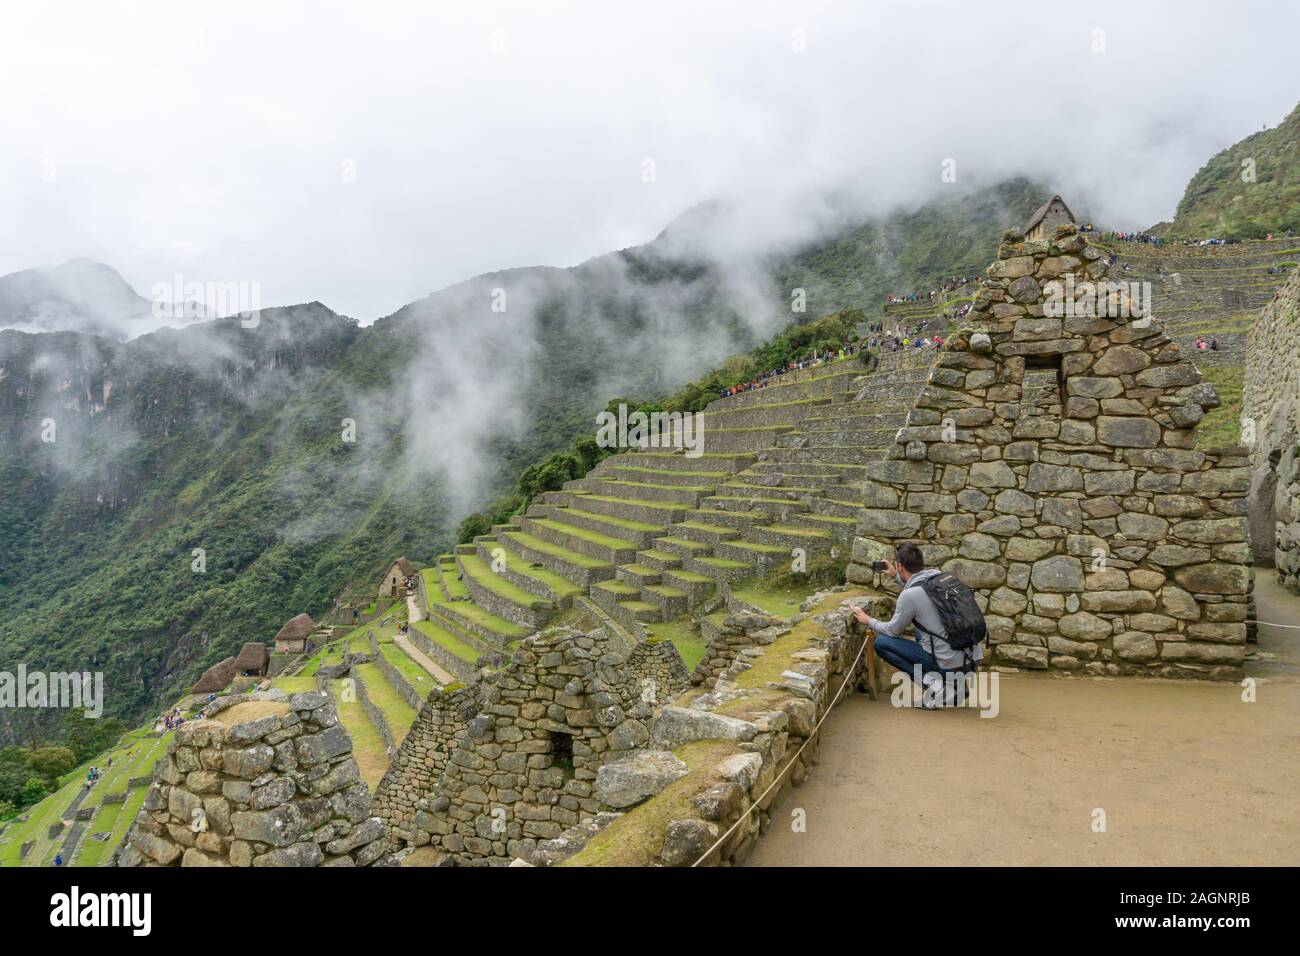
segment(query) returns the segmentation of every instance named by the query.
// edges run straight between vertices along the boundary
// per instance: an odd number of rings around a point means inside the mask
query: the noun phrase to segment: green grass
[[[666,525],[658,525],[632,520],[619,518],[585,511],[580,508],[572,508],[566,509],[567,513],[578,515],[590,520],[635,532],[654,533],[664,531]]]
[[[527,563],[524,559],[512,554],[509,560],[509,567],[512,572],[534,579],[540,582],[546,587],[560,600],[579,594],[584,593],[584,589],[565,578],[539,565]]]
[[[581,554],[551,543],[521,531],[507,533],[510,538],[527,549],[559,558],[569,563],[585,569],[592,569],[608,567],[608,562]]]
[[[1241,424],[1240,420],[1244,371],[1241,367],[1225,366],[1207,366],[1201,370],[1203,379],[1213,384],[1222,402],[1221,406],[1208,412],[1197,426],[1196,435],[1197,447],[1203,449],[1238,445],[1241,439]]]
[[[529,607],[542,602],[540,598],[525,591],[494,571],[488,563],[473,555],[460,555],[460,561],[465,573],[478,584],[510,602],[525,607]]]
[[[670,640],[681,655],[688,670],[693,670],[702,658],[707,647],[707,642],[699,633],[692,618],[688,616],[668,621],[645,625],[649,639]]]
[[[599,533],[551,519],[531,519],[538,525],[565,534],[614,550],[635,550],[635,544],[630,541]]]
[[[357,761],[361,777],[373,792],[388,767],[387,748],[379,731],[372,723],[358,700],[343,700],[344,684],[342,680],[331,681],[331,693],[336,703],[340,719],[352,738],[354,756]]]
[[[470,665],[474,665],[480,654],[475,648],[430,621],[426,620],[416,622],[412,625],[432,641],[450,652]]]
[[[419,573],[424,583],[426,593],[431,600],[435,595],[442,595],[442,587],[437,568],[432,567],[423,569]]]
[[[434,677],[400,647],[393,643],[381,642],[379,646],[382,655],[407,681],[417,692],[423,694],[429,690],[433,683],[437,683]]]
[[[816,588],[782,587],[775,587],[765,582],[751,582],[742,587],[733,588],[732,593],[736,598],[761,610],[775,617],[788,618],[798,613],[800,605]]]
[[[355,666],[355,670],[364,682],[369,699],[384,714],[395,743],[400,744],[404,739],[416,717],[416,713],[384,676],[377,664],[368,663]]]
[[[313,675],[281,676],[273,679],[273,686],[290,694],[303,693],[316,690],[316,682]]]
[[[529,629],[522,627],[488,612],[469,601],[455,601],[451,602],[439,602],[436,607],[456,617],[480,626],[507,641],[520,639],[530,633]],[[468,631],[473,629],[467,625],[463,625]]]
[[[10,820],[0,839],[0,866],[50,865],[67,838],[71,823],[52,839],[47,836],[48,827],[60,820],[84,785],[86,773],[92,765],[104,769],[104,775],[81,803],[82,808],[98,808],[96,817],[115,810],[116,804],[102,805],[104,795],[126,792],[130,777],[151,776],[156,761],[163,756],[171,735],[154,738],[148,737],[146,728],[128,733],[117,746],[88,760],[85,764],[60,778],[60,789],[24,812],[28,821]],[[135,814],[133,809],[117,834],[104,845],[89,840],[89,835],[108,828],[95,825],[95,818],[86,822],[81,845],[83,852],[93,842],[98,856],[110,854],[116,848]],[[144,786],[131,789],[126,805],[138,808],[148,788]],[[22,843],[34,840],[34,846],[25,859],[20,858]],[[106,766],[110,755],[113,759],[113,767]]]

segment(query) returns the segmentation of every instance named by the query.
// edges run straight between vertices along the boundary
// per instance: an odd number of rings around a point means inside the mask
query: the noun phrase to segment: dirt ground
[[[1257,679],[1255,703],[1243,702],[1243,687],[1225,683],[1003,675],[998,717],[981,719],[975,709],[936,711],[891,707],[886,693],[873,701],[857,694],[843,701],[823,728],[820,763],[804,783],[774,807],[772,827],[758,844],[747,865],[1295,865],[1300,863],[1300,631],[1261,627],[1259,645],[1252,645],[1246,672]],[[1260,620],[1300,625],[1300,598],[1277,587],[1270,570],[1258,569],[1256,595]],[[795,810],[804,810],[806,832],[794,832]],[[1105,832],[1093,832],[1098,810],[1104,811]]]

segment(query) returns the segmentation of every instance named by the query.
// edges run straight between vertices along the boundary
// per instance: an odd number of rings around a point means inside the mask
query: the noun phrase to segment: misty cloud
[[[367,323],[435,290],[489,270],[540,263],[564,266],[651,238],[685,208],[717,198],[735,206],[737,229],[711,238],[715,259],[748,258],[813,238],[847,216],[878,213],[938,196],[941,162],[955,160],[959,183],[1023,173],[1090,202],[1096,216],[1118,227],[1142,227],[1170,216],[1188,178],[1213,152],[1286,115],[1296,99],[1292,46],[1300,11],[1289,5],[1241,6],[1228,16],[1220,3],[1095,3],[1041,17],[1041,5],[728,3],[422,5],[228,3],[202,11],[159,2],[116,8],[88,2],[11,9],[0,39],[0,84],[8,91],[0,154],[0,274],[85,256],[113,265],[142,295],[179,272],[205,282],[258,282],[267,306],[317,300]]]

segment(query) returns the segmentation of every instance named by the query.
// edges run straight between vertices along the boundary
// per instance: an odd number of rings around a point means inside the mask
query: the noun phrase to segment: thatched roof
[[[418,573],[409,560],[405,557],[400,557],[394,563],[405,577],[409,578],[414,576]]]
[[[317,625],[308,613],[302,613],[287,621],[276,634],[274,640],[279,641],[300,640],[304,639],[314,631]]]
[[[260,671],[265,669],[269,661],[269,652],[265,644],[257,642],[248,642],[243,645],[240,652],[235,659],[235,665],[238,672],[247,670]]]
[[[1025,228],[1025,231],[1032,230],[1046,215],[1053,202],[1060,202],[1069,216],[1071,220],[1075,220],[1075,216],[1058,193],[1040,206],[1031,216]]]
[[[235,656],[231,656],[224,659],[206,670],[199,680],[192,687],[190,693],[195,694],[206,694],[218,692],[226,687],[238,672]]]

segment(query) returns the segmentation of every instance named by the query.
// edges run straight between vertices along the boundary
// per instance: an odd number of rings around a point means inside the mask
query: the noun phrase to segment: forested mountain
[[[691,251],[708,246],[682,237],[715,215],[689,214],[653,241],[566,269],[525,268],[484,275],[428,296],[365,328],[318,303],[264,310],[254,328],[231,316],[125,341],[81,332],[30,333],[31,298],[0,297],[0,379],[0,668],[103,670],[107,712],[134,722],[247,640],[269,640],[283,620],[304,610],[319,616],[345,587],[367,585],[393,556],[428,562],[449,544],[460,516],[515,484],[520,469],[592,430],[593,414],[615,395],[661,396],[789,325],[851,306],[873,313],[886,292],[929,288],[951,272],[978,272],[993,256],[1001,227],[1020,224],[1052,189],[1017,180],[881,218],[856,221],[798,249],[743,268]],[[3,742],[37,740],[58,717],[16,710],[0,729]],[[791,289],[807,290],[807,312],[790,312]],[[110,330],[111,309],[83,327]]]

